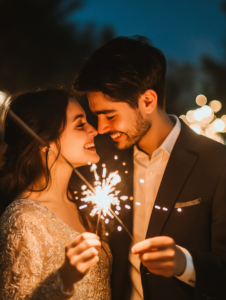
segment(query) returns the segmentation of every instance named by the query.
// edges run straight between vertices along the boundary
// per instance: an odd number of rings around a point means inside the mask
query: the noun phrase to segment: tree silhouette
[[[6,91],[11,93],[23,92],[40,88],[44,88],[64,85],[66,89],[71,86],[75,73],[81,66],[84,60],[95,48],[108,39],[113,37],[113,31],[108,28],[104,28],[102,32],[95,34],[93,25],[89,25],[84,30],[79,30],[76,22],[71,23],[67,21],[69,14],[74,11],[80,9],[83,4],[83,0],[0,0],[0,90]]]

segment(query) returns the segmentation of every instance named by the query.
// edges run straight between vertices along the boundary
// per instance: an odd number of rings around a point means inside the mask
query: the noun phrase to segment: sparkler
[[[124,228],[134,241],[133,237],[120,219],[115,212],[111,209],[111,205],[115,205],[117,210],[121,209],[119,200],[117,196],[119,193],[119,191],[115,191],[115,185],[121,181],[121,179],[117,172],[111,173],[106,179],[107,168],[106,170],[106,165],[103,165],[102,184],[99,180],[99,176],[96,171],[96,165],[92,165],[91,169],[94,173],[95,179],[95,183],[94,181],[95,188],[91,185],[81,173],[76,169],[73,166],[61,153],[61,156],[77,175],[86,185],[83,190],[84,195],[86,195],[86,198],[80,199],[86,202],[91,202],[94,206],[90,216],[98,215],[97,228],[98,229],[100,218],[104,219],[104,217],[108,215],[112,218],[115,217],[118,221]],[[26,123],[22,120],[9,108],[8,112],[12,119],[18,124],[29,134],[44,146],[48,146]],[[80,209],[84,208],[88,205],[84,204],[83,206],[80,206]],[[125,200],[129,197],[123,198],[123,195],[120,200]],[[119,225],[117,230],[121,231],[121,227]],[[86,190],[87,186],[89,187],[89,190]]]
[[[85,197],[80,200],[85,202],[93,204],[93,208],[90,214],[92,217],[96,215],[98,216],[96,234],[98,231],[98,227],[100,219],[104,219],[108,216],[112,218],[116,218],[118,221],[124,228],[134,241],[133,237],[128,230],[121,220],[117,215],[119,210],[121,210],[120,201],[118,198],[119,191],[116,190],[116,185],[121,181],[121,177],[119,175],[117,171],[110,173],[106,179],[107,170],[105,164],[102,165],[103,169],[102,174],[102,181],[101,183],[100,178],[96,171],[97,167],[94,163],[91,167],[91,171],[95,173],[94,174],[95,182],[94,181],[95,190],[89,190],[86,186],[82,186],[82,193]],[[126,195],[119,198],[124,201],[128,199]],[[114,212],[111,207],[112,205],[116,206],[116,211]],[[121,226],[118,226],[118,231],[122,230]],[[106,218],[105,223],[107,223],[110,221]],[[126,205],[126,208],[130,209],[130,206]],[[79,207],[81,209],[85,206],[83,205]]]

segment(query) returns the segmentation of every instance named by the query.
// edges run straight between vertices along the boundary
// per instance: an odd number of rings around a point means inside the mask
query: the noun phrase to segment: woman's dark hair
[[[0,213],[2,214],[5,208],[21,193],[29,187],[33,191],[38,191],[31,187],[33,183],[41,176],[45,176],[45,185],[39,191],[43,190],[51,183],[50,172],[51,166],[48,166],[47,161],[48,150],[46,153],[46,165],[43,164],[40,153],[40,147],[43,147],[37,139],[33,138],[30,134],[14,121],[10,113],[6,113],[4,141],[6,142],[7,147],[2,157],[2,162],[0,170],[0,190],[1,200],[0,198],[1,209]],[[64,90],[44,90],[46,91],[31,92],[11,98],[8,109],[16,115],[38,135],[48,147],[49,142],[55,141],[58,146],[60,154],[60,144],[58,142],[59,138],[65,127],[66,123],[66,111],[68,104],[69,95]],[[81,209],[79,212],[80,219],[84,226],[90,230],[86,215],[82,215]],[[73,196],[73,187],[69,184],[69,190]],[[76,202],[69,198],[69,199],[78,205]]]
[[[99,91],[110,97],[110,100],[117,102],[126,102],[133,108],[138,108],[138,99],[146,90],[151,89],[157,93],[158,97],[158,106],[163,110],[165,106],[165,86],[166,62],[164,54],[158,49],[152,46],[147,38],[140,36],[133,36],[131,37],[118,37],[113,39],[94,52],[86,61],[83,67],[76,78],[74,86],[76,91],[81,93]]]

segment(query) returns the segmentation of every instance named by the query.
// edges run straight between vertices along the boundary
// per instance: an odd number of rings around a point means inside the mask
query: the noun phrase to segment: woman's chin
[[[92,157],[87,157],[87,160],[83,162],[81,161],[76,162],[72,163],[73,167],[75,168],[88,165],[94,164],[99,162],[100,158],[98,154],[96,152],[94,156],[93,154]]]
[[[95,152],[95,157],[92,158],[92,160],[91,158],[89,162],[92,163],[98,163],[100,159],[100,156],[96,153]]]

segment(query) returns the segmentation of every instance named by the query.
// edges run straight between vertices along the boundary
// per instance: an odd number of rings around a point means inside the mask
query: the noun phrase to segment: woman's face
[[[81,166],[87,164],[88,162],[95,163],[99,162],[99,157],[96,151],[94,143],[94,138],[97,134],[97,130],[93,127],[87,122],[85,113],[81,106],[75,100],[70,98],[66,113],[67,115],[67,122],[64,130],[60,138],[61,150],[61,154],[75,167]]]

